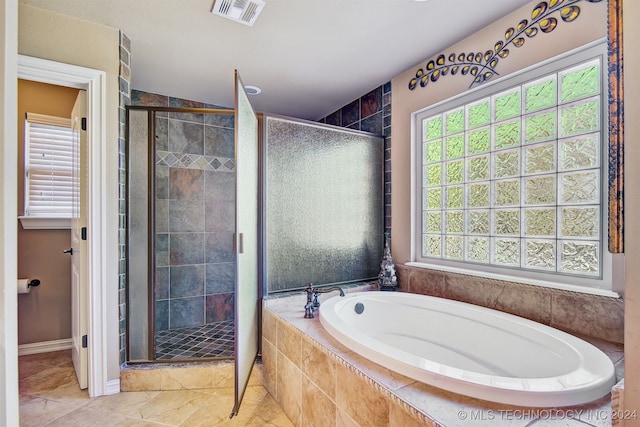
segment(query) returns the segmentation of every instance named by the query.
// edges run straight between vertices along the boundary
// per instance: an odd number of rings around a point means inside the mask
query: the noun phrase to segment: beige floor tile
[[[20,405],[21,427],[101,427],[106,426],[133,427],[178,426],[193,427],[202,426],[255,427],[262,426],[289,427],[293,426],[282,410],[262,385],[250,385],[245,391],[239,413],[235,418],[229,419],[234,403],[234,387],[191,390],[122,392],[117,394],[90,399],[86,391],[79,389],[70,358],[70,352],[56,352],[49,363],[45,354],[19,357],[19,364],[21,373],[20,392]],[[221,377],[227,378],[226,370]]]
[[[278,427],[293,427],[294,425],[287,417],[274,399],[268,394],[267,394],[256,408],[251,417],[247,422],[246,427],[265,427],[269,426]]]
[[[134,418],[173,425],[179,425],[197,411],[210,396],[204,393],[198,391],[184,390],[177,390],[175,391],[164,391],[139,407],[131,411],[127,416]]]
[[[92,400],[85,406],[89,408],[126,415],[133,412],[156,397],[161,392],[155,391],[141,391],[139,392],[122,392],[114,395],[104,396]]]
[[[133,418],[125,417],[113,425],[116,427],[153,427],[162,426],[166,427],[166,424],[156,423],[144,420],[137,419]]]
[[[103,427],[110,427],[114,426],[123,418],[122,416],[92,409],[80,408],[58,418],[46,426],[49,427],[94,427],[98,426]]]
[[[40,427],[58,418],[71,412],[77,408],[76,406],[61,402],[51,401],[45,399],[29,397],[20,401],[20,423],[21,427]]]

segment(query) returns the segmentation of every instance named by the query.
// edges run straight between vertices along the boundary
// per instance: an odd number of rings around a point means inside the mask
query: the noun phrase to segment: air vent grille
[[[212,13],[249,26],[253,26],[257,18],[265,5],[265,2],[261,0],[215,0],[211,12]]]

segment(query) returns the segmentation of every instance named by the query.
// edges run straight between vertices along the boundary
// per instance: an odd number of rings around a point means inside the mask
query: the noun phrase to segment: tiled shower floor
[[[233,321],[224,321],[197,327],[181,328],[161,331],[156,334],[156,360],[180,360],[196,358],[229,358],[234,356],[234,326]]]

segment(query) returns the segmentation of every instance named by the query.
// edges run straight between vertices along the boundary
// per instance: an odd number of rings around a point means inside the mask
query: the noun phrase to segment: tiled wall
[[[156,121],[156,305],[156,331],[200,325],[233,319],[234,305],[235,259],[232,248],[232,239],[234,228],[234,141],[233,116],[171,112],[157,114]],[[132,105],[201,108],[220,108],[196,102],[133,90]]]
[[[624,301],[620,299],[510,282],[400,265],[396,266],[401,290],[408,292],[445,298],[474,304],[521,316],[574,334],[596,338],[616,343],[624,343]]]
[[[359,130],[385,136],[384,176],[385,208],[385,231],[390,231],[391,227],[391,83],[388,82],[346,105],[318,121],[322,123]]]
[[[120,364],[124,364],[126,360],[126,251],[127,239],[126,202],[125,198],[126,192],[126,112],[125,107],[131,103],[131,89],[130,85],[131,79],[130,61],[131,57],[131,41],[124,33],[120,32],[120,73],[119,128],[118,150],[119,162],[118,193],[119,215],[119,250],[118,254],[119,262],[118,284],[119,294],[119,358]]]

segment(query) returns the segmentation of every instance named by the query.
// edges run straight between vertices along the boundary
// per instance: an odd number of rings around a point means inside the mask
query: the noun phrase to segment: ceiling
[[[531,0],[268,0],[254,26],[247,26],[210,13],[214,0],[19,0],[23,3],[121,29],[132,41],[132,87],[139,90],[229,107],[233,106],[233,71],[237,68],[245,85],[259,86],[263,93],[250,98],[256,110],[316,121],[327,115],[525,4]]]

